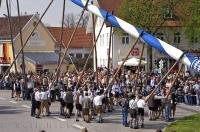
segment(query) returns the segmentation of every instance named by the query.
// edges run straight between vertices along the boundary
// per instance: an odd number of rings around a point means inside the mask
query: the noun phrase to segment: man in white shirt
[[[138,100],[135,96],[136,95],[131,95],[130,99],[131,98],[130,102],[129,100],[129,104],[130,112],[129,110],[131,118],[130,123],[130,127],[133,128],[133,120],[134,122],[134,129],[138,129],[138,120],[137,116],[138,108],[137,104]]]
[[[45,115],[44,112],[44,107],[46,111],[46,116],[49,116],[49,107],[50,97],[50,93],[47,89],[46,91],[42,91],[41,94],[41,110],[43,114],[43,117]]]
[[[94,97],[93,103],[94,103],[96,110],[97,115],[98,113],[98,120],[99,118],[98,123],[102,123],[103,122],[102,117],[102,101],[105,96],[104,95],[100,95],[100,92],[98,92],[96,97]]]
[[[26,98],[29,99],[31,98],[31,95],[33,91],[34,86],[34,82],[33,82],[32,78],[29,78],[27,82],[27,89]]]
[[[63,89],[61,89],[60,94],[60,115],[64,115],[64,109],[66,106],[66,104],[64,100],[66,95],[66,91]]]
[[[141,128],[145,127],[144,126],[144,108],[146,104],[144,98],[143,100],[142,95],[139,95],[139,99],[137,103],[138,108],[139,122],[141,122]]]
[[[35,93],[35,98],[37,111],[36,114],[36,118],[40,118],[41,110],[41,98],[42,94],[41,93],[41,89],[37,89],[39,90]]]
[[[155,85],[155,77],[151,77],[150,84],[151,87],[154,87]]]

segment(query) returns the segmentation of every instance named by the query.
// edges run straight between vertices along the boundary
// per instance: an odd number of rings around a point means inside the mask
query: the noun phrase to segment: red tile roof
[[[123,0],[98,0],[98,3],[101,9],[103,9],[111,13],[113,12],[114,15],[117,15],[117,11],[119,7],[120,9],[120,6]],[[106,26],[111,26],[109,22],[106,22]]]
[[[69,47],[72,48],[91,48],[93,43],[92,36],[91,34],[86,34],[86,29],[84,28],[78,28],[72,41],[72,42]],[[61,27],[47,27],[50,32],[57,42],[58,46],[60,43]],[[74,29],[75,28],[64,28],[63,35],[63,41],[65,44],[66,45],[68,44],[69,40]]]
[[[115,11],[114,12],[114,14],[116,14],[118,9],[120,6],[123,0],[98,0],[98,1],[100,8],[101,8],[109,12]]]
[[[178,27],[183,26],[183,23],[181,21],[175,20],[167,20],[163,23],[162,27]]]
[[[11,39],[10,36],[10,31],[8,19],[7,17],[0,17],[0,40],[7,40]],[[17,37],[15,36],[19,33],[19,29],[18,18],[17,16],[12,16],[11,19],[13,33],[13,37]],[[25,15],[20,17],[21,19],[21,27],[23,28],[26,24],[31,18],[34,15]]]

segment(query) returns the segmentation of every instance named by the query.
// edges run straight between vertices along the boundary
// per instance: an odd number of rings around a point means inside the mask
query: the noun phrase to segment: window
[[[85,56],[83,57],[88,58],[89,54],[87,53],[83,55]]]
[[[27,45],[32,46],[30,45],[39,46],[44,45],[44,41],[42,40],[41,35],[38,31],[34,31],[36,32],[33,32],[30,38],[27,43]]]
[[[164,40],[164,34],[162,33],[157,33],[157,38],[162,39],[160,40]]]
[[[126,33],[124,33],[122,37],[122,44],[129,44],[129,35]]]
[[[74,57],[74,54],[72,53],[68,54],[72,57]]]
[[[109,46],[109,33],[107,33],[107,46]]]
[[[180,32],[175,32],[174,35],[174,42],[175,44],[179,44],[180,42]]]
[[[101,48],[101,36],[100,34],[98,41],[99,39],[99,45]]]
[[[200,14],[200,9],[197,9],[197,16],[199,16]]]
[[[102,46],[104,46],[104,33],[102,36]]]
[[[82,58],[82,54],[81,53],[77,53],[76,56],[76,58],[81,59]]]
[[[193,35],[190,40],[192,44],[193,43],[197,43],[198,41],[198,36],[197,35]]]
[[[102,65],[102,59],[100,57],[100,61],[99,65]]]
[[[169,7],[164,7],[163,12],[163,19],[173,19],[173,12],[171,8]]]
[[[43,65],[36,65],[36,72],[39,73],[43,71]]]

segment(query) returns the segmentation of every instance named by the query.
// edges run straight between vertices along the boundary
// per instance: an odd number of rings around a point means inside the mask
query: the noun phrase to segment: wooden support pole
[[[59,73],[58,73],[64,60],[68,50],[69,46],[71,43],[74,37],[76,31],[79,25],[85,11],[88,4],[89,0],[87,0],[85,7],[84,7],[78,22],[75,28],[72,33],[69,41],[66,47],[65,48],[64,54],[61,59],[59,64],[56,70],[55,76],[53,77],[52,82],[49,86],[50,89],[55,82],[56,78],[57,77]]]
[[[82,71],[78,80],[76,87],[77,88],[80,83],[81,79],[82,80],[84,73],[86,69],[86,67],[88,63],[89,59],[91,56],[96,46],[96,44],[98,40],[102,30],[105,23],[105,21],[104,21],[101,27],[97,37],[94,41],[94,42],[89,54],[85,63]],[[98,75],[98,74],[97,73],[97,75]]]
[[[95,62],[96,76],[97,85],[99,81],[98,78],[98,61],[97,63],[98,58],[97,53],[97,49],[96,44],[95,44],[94,49]],[[95,30],[96,32],[95,27],[95,19],[94,14],[92,14],[92,18],[93,28],[93,43],[95,43],[95,41],[96,35]]]
[[[169,91],[165,97],[167,99],[171,93],[174,85],[177,80],[180,73],[183,68],[184,65],[181,63],[181,65],[177,73],[176,74],[175,78],[174,78],[172,83],[169,89]]]
[[[184,55],[184,52],[180,57],[173,65],[168,71],[162,78],[158,84],[157,87],[155,87],[151,93],[146,97],[145,102],[147,102],[150,97],[155,93],[157,89],[161,84],[165,78],[166,78],[176,65],[177,65]]]
[[[59,57],[57,66],[56,70],[58,68],[61,58],[62,53],[61,55],[62,46],[63,42],[62,44],[63,39],[63,35],[64,25],[64,21],[65,15],[64,17],[65,13],[65,8],[66,2],[65,4],[66,0],[63,0],[63,5],[62,18],[61,32],[60,38],[59,51]],[[58,73],[56,77],[56,82],[58,82],[60,72],[60,68],[58,71]]]
[[[144,51],[145,44],[143,42],[142,48],[141,55],[140,53],[140,58],[137,70],[137,72],[135,80],[136,83],[134,84],[136,84],[135,87],[134,94],[136,92],[138,84],[137,80],[138,82],[138,80],[140,69],[141,64],[142,60],[142,58]]]
[[[20,37],[21,49],[23,46],[23,38],[22,29],[21,25],[22,27],[21,22],[20,13],[19,0],[17,0],[17,7],[18,17],[18,21],[19,29]],[[27,84],[26,71],[25,60],[24,55],[24,51],[23,48],[21,54],[22,58],[22,62],[21,66],[22,70],[22,78],[23,78],[25,82],[25,87]]]
[[[13,55],[13,60],[15,60],[15,50],[14,47],[13,34],[12,24],[11,17],[11,13],[9,7],[8,0],[6,0],[7,11],[7,15],[8,19],[10,32],[11,42],[12,49]],[[17,68],[17,66],[16,61],[15,61],[14,66],[15,69],[15,73],[18,73]]]
[[[111,85],[111,83],[112,85],[117,75],[124,64],[125,62],[128,58],[134,48],[138,42],[140,38],[143,34],[143,33],[144,32],[140,33],[139,37],[137,38],[132,47],[125,58],[122,63],[118,68],[111,80],[107,87],[106,86],[106,91],[105,89],[104,94],[107,93]]]
[[[111,48],[112,42],[112,38],[113,34],[112,36],[113,27],[111,24],[110,31],[109,44],[108,53],[108,57],[107,70],[107,77],[106,84],[108,87],[109,82],[110,68],[110,60]],[[113,12],[112,13],[113,15]]]
[[[78,75],[78,71],[76,67],[70,54],[69,53],[67,54],[75,70]],[[63,45],[64,45],[64,44],[63,43]]]

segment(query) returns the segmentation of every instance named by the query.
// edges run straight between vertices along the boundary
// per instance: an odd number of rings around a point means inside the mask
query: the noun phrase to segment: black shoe
[[[77,120],[76,118],[76,122],[79,122],[78,118]]]
[[[110,110],[108,110],[108,112],[113,112]]]
[[[127,124],[125,124],[124,127],[129,127],[129,125]]]
[[[138,129],[140,127],[136,126],[135,125],[134,129]]]

